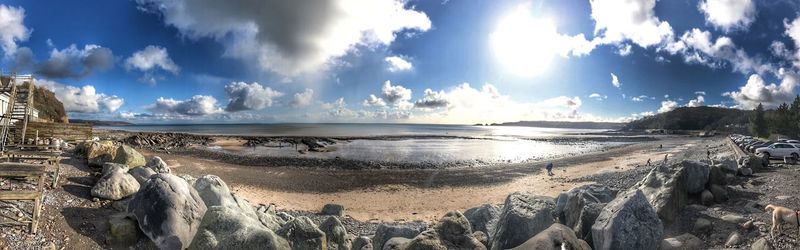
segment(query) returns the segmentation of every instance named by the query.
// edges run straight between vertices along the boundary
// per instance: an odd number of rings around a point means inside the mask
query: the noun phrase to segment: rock
[[[723,216],[722,215],[721,220],[734,224],[740,224],[745,222],[749,220],[740,215],[734,214],[727,214]]]
[[[536,235],[517,247],[512,248],[516,250],[551,250],[561,249],[584,250],[591,250],[589,244],[582,240],[578,239],[570,228],[564,225],[556,223],[551,225],[550,227]]]
[[[86,147],[86,158],[90,167],[98,167],[102,166],[105,162],[109,162],[114,160],[115,152],[116,148],[112,141],[94,141],[88,143]]]
[[[193,186],[206,205],[207,206],[225,206],[233,208],[238,206],[226,183],[222,179],[215,175],[205,175],[196,180]]]
[[[241,210],[229,207],[221,206],[213,206],[209,207],[191,244],[188,249],[290,249],[289,242],[278,236],[273,232],[262,225],[256,220],[244,214]]]
[[[344,206],[337,204],[325,204],[321,210],[321,214],[323,215],[340,216],[338,217],[344,216],[345,212],[345,210]]]
[[[700,199],[702,204],[707,206],[713,204],[714,202],[714,197],[710,190],[703,190],[700,197],[702,199]]]
[[[730,247],[735,246],[741,244],[743,240],[741,235],[737,232],[732,232],[727,238],[725,245],[725,246]]]
[[[473,231],[480,231],[485,232],[488,238],[488,232],[494,232],[495,227],[500,215],[501,211],[500,207],[492,204],[485,204],[478,207],[475,207],[465,210],[464,215],[469,221]]]
[[[482,231],[473,231],[473,237],[477,240],[482,244],[488,248],[490,242],[488,237],[487,234]]]
[[[293,220],[293,217],[289,217],[285,218],[280,216],[273,211],[257,211],[257,216],[259,221],[265,226],[271,230],[276,231],[282,227],[289,221]]]
[[[742,228],[746,230],[750,230],[754,228],[754,221],[752,220],[750,220],[746,222],[741,225]]]
[[[127,212],[127,210],[128,204],[129,204],[132,197],[127,197],[129,198],[122,199],[111,203],[111,207],[115,210],[121,212]]]
[[[685,250],[702,249],[704,244],[702,240],[691,234],[687,233],[672,238],[668,238],[663,240],[661,246],[661,250]]]
[[[149,168],[143,168],[139,167],[141,168],[134,168],[129,170],[128,173],[141,185],[143,185],[151,176],[156,174],[156,172]]]
[[[739,158],[738,167],[739,169],[744,168],[749,168],[753,170],[761,169],[766,167],[768,162],[764,162],[761,158],[754,155],[746,155],[748,156],[743,156]]]
[[[580,215],[579,220],[575,227],[572,228],[578,238],[586,241],[589,245],[593,245],[592,229],[591,229],[593,225],[607,203],[590,203],[583,208]]]
[[[114,163],[109,162],[107,163],[102,164],[102,168],[100,174],[101,176],[106,175],[113,172],[119,171],[124,172],[128,172],[129,170],[128,166],[127,165]]]
[[[592,232],[594,249],[598,250],[615,249],[657,249],[660,245],[663,233],[663,225],[656,212],[641,190],[634,189],[620,195],[604,207],[601,213],[592,227]]]
[[[771,245],[768,241],[766,237],[762,237],[753,243],[751,247],[752,250],[772,250],[772,246]]]
[[[372,240],[368,237],[364,236],[359,236],[353,240],[352,246],[351,250],[373,250]]]
[[[712,228],[712,224],[709,220],[702,218],[698,218],[695,222],[693,228],[693,232],[696,234],[706,234],[710,232]]]
[[[394,237],[390,239],[384,244],[383,250],[405,250],[408,248],[406,247],[411,241],[411,239],[406,238],[402,237]]]
[[[108,200],[119,200],[130,196],[136,193],[140,189],[140,185],[134,177],[127,173],[127,169],[115,164],[105,164],[104,169],[106,173],[102,176],[91,190],[92,196]]]
[[[750,168],[744,167],[743,168],[739,168],[739,174],[743,175],[744,176],[752,176],[753,172],[754,171]]]
[[[724,187],[719,185],[711,185],[709,189],[709,190],[713,195],[715,202],[719,203],[723,203],[729,199],[728,193]]]
[[[164,161],[158,156],[153,156],[145,165],[145,167],[150,169],[157,173],[171,173],[171,170],[165,161]]]
[[[315,249],[319,249],[323,250],[327,249],[327,241],[325,233],[319,229],[317,227],[310,218],[304,216],[300,216],[289,222],[276,233],[281,236],[282,236],[289,241],[292,249],[306,249],[310,250]]]
[[[472,228],[467,218],[461,213],[457,211],[453,211],[444,215],[434,227],[421,233],[407,243],[406,248],[410,250],[415,249],[486,249],[486,246],[474,237],[472,233]]]
[[[169,174],[155,174],[133,198],[128,207],[128,212],[132,214],[137,221],[140,229],[147,236],[161,249],[183,249],[189,246],[196,233],[207,208],[205,204],[195,190],[179,177]]]
[[[676,218],[679,211],[687,205],[688,201],[688,194],[685,183],[685,171],[684,164],[693,164],[687,160],[682,162],[674,164],[671,167],[663,166],[656,167],[640,182],[636,186],[640,189],[657,213],[660,219],[667,223],[671,222],[673,218]]]
[[[722,160],[718,166],[720,166],[722,171],[726,173],[734,174],[737,173],[738,168],[738,164],[735,160],[728,158],[726,158]]]
[[[333,216],[330,216],[324,221],[320,224],[319,229],[324,232],[326,236],[328,249],[335,250],[350,250],[352,243],[348,238],[346,229],[339,219]]]
[[[691,161],[685,161],[681,164],[684,170],[685,178],[686,191],[691,194],[699,193],[705,190],[706,184],[709,180],[710,170],[708,165],[699,162]]]
[[[190,186],[194,186],[195,183],[197,179],[194,177],[190,175],[186,174],[182,174],[178,176],[187,182]]]
[[[382,224],[377,227],[374,237],[372,239],[373,247],[376,249],[384,249],[384,246],[388,240],[396,237],[400,237],[404,238],[409,239],[416,237],[420,233],[419,229],[404,225],[390,225]]]
[[[614,199],[616,192],[601,184],[590,184],[583,186],[577,187],[559,195],[556,200],[556,208],[555,213],[560,222],[570,228],[574,228],[578,222],[582,210],[587,204],[594,203],[607,203]]]
[[[138,167],[145,166],[146,162],[144,156],[137,151],[131,147],[127,145],[122,145],[117,148],[116,153],[114,157],[113,162],[126,165],[133,168]]]
[[[791,196],[786,195],[782,195],[780,196],[776,196],[775,198],[779,200],[785,200],[790,199],[793,197]]]
[[[509,195],[506,199],[504,207],[497,224],[495,231],[491,237],[492,241],[491,249],[508,249],[518,246],[556,222],[556,218],[554,217],[555,203],[552,198],[543,196],[536,196],[529,194],[516,192]]]
[[[725,175],[725,171],[723,170],[722,165],[714,165],[709,167],[709,184],[726,185],[728,184],[727,179]]]
[[[109,232],[107,238],[107,244],[115,246],[130,246],[135,244],[139,240],[140,236],[139,230],[135,221],[130,219],[126,217],[126,214],[122,213],[117,213],[119,214],[114,214],[109,217],[108,224]]]

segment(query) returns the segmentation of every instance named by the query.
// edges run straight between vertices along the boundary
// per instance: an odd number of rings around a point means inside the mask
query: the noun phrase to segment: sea
[[[335,157],[371,161],[425,163],[456,163],[470,165],[481,165],[503,163],[519,163],[584,154],[630,143],[631,142],[608,140],[592,140],[607,129],[576,129],[508,126],[444,125],[434,124],[361,124],[325,123],[320,124],[163,124],[114,126],[105,126],[99,128],[141,132],[173,132],[208,135],[255,136],[295,136],[355,138],[340,141],[330,146],[331,152],[309,152],[299,153],[295,148],[288,145],[267,145],[233,151],[231,153],[273,156],[287,156],[328,158]],[[211,150],[228,150],[224,148],[210,146]],[[558,140],[554,138],[573,138],[569,140]]]

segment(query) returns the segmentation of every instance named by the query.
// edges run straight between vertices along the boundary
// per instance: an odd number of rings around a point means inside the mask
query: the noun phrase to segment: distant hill
[[[736,128],[746,127],[748,120],[752,111],[736,109],[702,106],[704,107],[681,107],[671,111],[650,116],[629,122],[623,129],[628,130],[660,129],[677,130],[709,130],[713,129],[720,130],[731,130],[731,127]]]
[[[95,126],[118,126],[133,125],[132,123],[120,121],[109,121],[93,120],[73,119],[69,119],[70,124],[71,123],[89,123]]]
[[[45,88],[38,87],[34,89],[33,101],[33,105],[39,112],[39,118],[59,123],[67,122],[68,119],[67,114],[62,103],[58,100],[53,92]]]
[[[600,122],[580,122],[558,121],[521,121],[517,122],[511,122],[490,124],[493,126],[521,126],[532,127],[555,128],[561,128],[584,129],[620,129],[624,127],[626,123]]]

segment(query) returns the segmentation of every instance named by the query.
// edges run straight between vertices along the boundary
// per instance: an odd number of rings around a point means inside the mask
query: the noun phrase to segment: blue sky
[[[749,109],[761,102],[771,108],[797,95],[800,35],[799,6],[791,1],[710,0],[695,1],[613,0],[573,1],[400,1],[396,0],[354,1],[219,1],[161,0],[113,1],[89,0],[77,4],[67,1],[0,1],[0,40],[3,72],[34,73],[40,86],[54,90],[73,118],[123,120],[137,123],[280,122],[362,122],[481,123],[526,120],[569,120],[622,121],[666,111],[682,106],[719,106]]]

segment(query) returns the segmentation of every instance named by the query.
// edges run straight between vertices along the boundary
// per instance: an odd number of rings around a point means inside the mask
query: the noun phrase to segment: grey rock
[[[323,215],[340,216],[338,217],[344,216],[345,212],[345,210],[344,206],[337,204],[325,204],[321,210],[321,214]]]
[[[128,172],[129,171],[129,167],[127,165],[109,162],[102,164],[102,168],[100,173],[102,177],[103,176],[113,172],[117,172],[119,171],[124,172]]]
[[[182,174],[178,176],[180,177],[180,178],[187,182],[190,186],[194,186],[194,185],[196,181],[198,179],[190,175],[186,174]]]
[[[373,249],[372,240],[368,237],[363,236],[359,236],[353,240],[352,246],[351,250],[371,250]]]
[[[693,232],[696,234],[706,234],[710,232],[712,228],[712,224],[709,220],[702,218],[698,218],[695,222],[693,228]]]
[[[727,222],[734,224],[741,224],[748,221],[748,219],[740,215],[736,214],[725,214],[727,215],[723,215],[720,219]]]
[[[126,165],[133,168],[138,167],[145,166],[146,162],[144,156],[137,151],[131,147],[127,145],[122,145],[117,148],[116,153],[114,157],[113,162]]]
[[[635,189],[619,195],[607,205],[603,209],[592,228],[592,232],[594,249],[598,250],[615,249],[657,249],[661,243],[663,232],[663,225],[656,212],[641,190]]]
[[[720,164],[717,166],[720,166],[722,171],[726,173],[734,174],[737,173],[738,168],[738,164],[735,160],[728,158],[726,158],[721,160]]]
[[[394,237],[390,239],[389,239],[384,245],[382,249],[385,250],[405,250],[407,249],[407,245],[411,242],[411,239],[406,238],[402,237]]]
[[[85,149],[86,154],[86,158],[90,167],[101,167],[104,163],[108,162],[113,161],[116,150],[113,141],[94,141],[86,144]]]
[[[689,161],[674,164],[670,167],[664,166],[660,166],[655,168],[637,185],[662,220],[667,223],[671,222],[673,218],[676,218],[679,211],[685,207],[688,202],[688,194],[685,183],[685,168],[682,166]]]
[[[742,236],[737,232],[732,232],[728,237],[726,241],[725,246],[732,247],[730,246],[735,246],[741,244],[743,241]]]
[[[709,187],[709,191],[713,194],[715,202],[719,203],[723,203],[729,199],[729,196],[727,191],[724,186],[716,185],[712,185]]]
[[[377,227],[374,237],[372,239],[374,249],[384,249],[384,246],[388,240],[396,237],[400,237],[404,238],[409,239],[416,237],[421,232],[419,229],[404,225],[390,225],[382,224]]]
[[[421,249],[487,249],[482,243],[473,236],[471,226],[468,220],[464,215],[457,211],[447,212],[434,227],[419,234],[406,244],[405,249],[410,250]]]
[[[583,250],[591,250],[589,244],[582,240],[578,239],[570,228],[564,225],[556,223],[551,225],[550,227],[531,238],[518,247],[512,248],[515,250],[558,250],[562,249]]]
[[[107,244],[114,246],[130,246],[136,244],[140,237],[140,233],[135,220],[129,219],[125,213],[117,213],[119,214],[114,214],[109,217],[108,224],[109,231],[107,239]]]
[[[195,235],[207,208],[195,190],[179,177],[169,174],[155,174],[133,198],[129,203],[128,210],[137,221],[141,231],[161,249],[183,249],[188,247]]]
[[[490,243],[489,244],[489,240],[487,234],[481,231],[473,231],[473,237],[486,247],[488,248]]]
[[[687,233],[675,237],[669,238],[663,240],[661,246],[661,250],[687,250],[702,249],[704,244],[701,239],[691,234]]]
[[[705,188],[710,176],[710,170],[708,165],[699,162],[691,161],[685,161],[681,164],[684,170],[686,190],[689,193],[694,194],[702,192]]]
[[[607,203],[590,203],[583,208],[580,215],[579,220],[575,227],[572,228],[578,238],[583,240],[589,244],[589,245],[593,245],[592,229],[591,229],[593,225]]]
[[[215,175],[205,175],[196,180],[193,186],[194,188],[207,206],[218,206],[237,207],[236,203],[226,183],[222,179]]]
[[[300,216],[289,222],[276,233],[288,240],[292,249],[309,249],[307,250],[319,249],[323,250],[327,249],[327,241],[325,233],[319,229],[317,227],[310,218],[304,216]]]
[[[143,168],[139,167],[140,168],[134,168],[129,170],[128,173],[141,185],[142,185],[152,176],[156,174],[156,172],[151,169],[147,168]]]
[[[190,245],[189,249],[284,249],[291,249],[288,242],[271,231],[252,218],[246,215],[241,211],[237,209],[223,206],[211,206],[208,210],[203,218],[197,233]]]
[[[130,196],[136,193],[140,189],[140,185],[133,176],[127,173],[127,169],[115,164],[105,164],[104,171],[105,173],[92,188],[91,191],[92,196],[109,200],[119,200]]]
[[[710,190],[703,190],[700,197],[701,203],[706,206],[711,205],[714,203],[714,197]]]
[[[517,192],[509,195],[506,199],[503,210],[497,224],[494,234],[490,237],[492,240],[491,249],[509,249],[520,245],[529,239],[552,225],[556,220],[554,215],[555,207],[555,203],[552,198],[543,196],[535,196],[530,194]]]
[[[739,174],[741,174],[743,176],[751,176],[753,175],[753,171],[752,168],[744,167],[743,168],[739,168]]]
[[[574,228],[578,222],[581,211],[584,206],[590,203],[607,203],[614,199],[616,192],[601,184],[590,184],[571,189],[568,192],[562,193],[556,198],[556,208],[555,213],[561,223],[571,228]]]
[[[487,234],[488,238],[488,232],[494,232],[495,227],[501,213],[500,207],[492,204],[484,204],[480,206],[467,209],[463,214],[469,221],[473,231],[481,231]]]
[[[754,242],[751,247],[752,250],[771,250],[773,249],[766,237],[762,237]]]
[[[346,229],[340,220],[334,216],[330,216],[324,221],[320,224],[319,229],[325,233],[327,239],[328,245],[327,243],[328,249],[335,250],[350,250],[352,245],[351,239],[348,239]]]
[[[721,165],[714,165],[709,167],[709,184],[726,185],[728,184],[728,181],[725,175],[726,174]]]
[[[171,170],[165,161],[164,161],[158,156],[153,156],[145,165],[145,167],[150,169],[157,173],[171,173]]]

